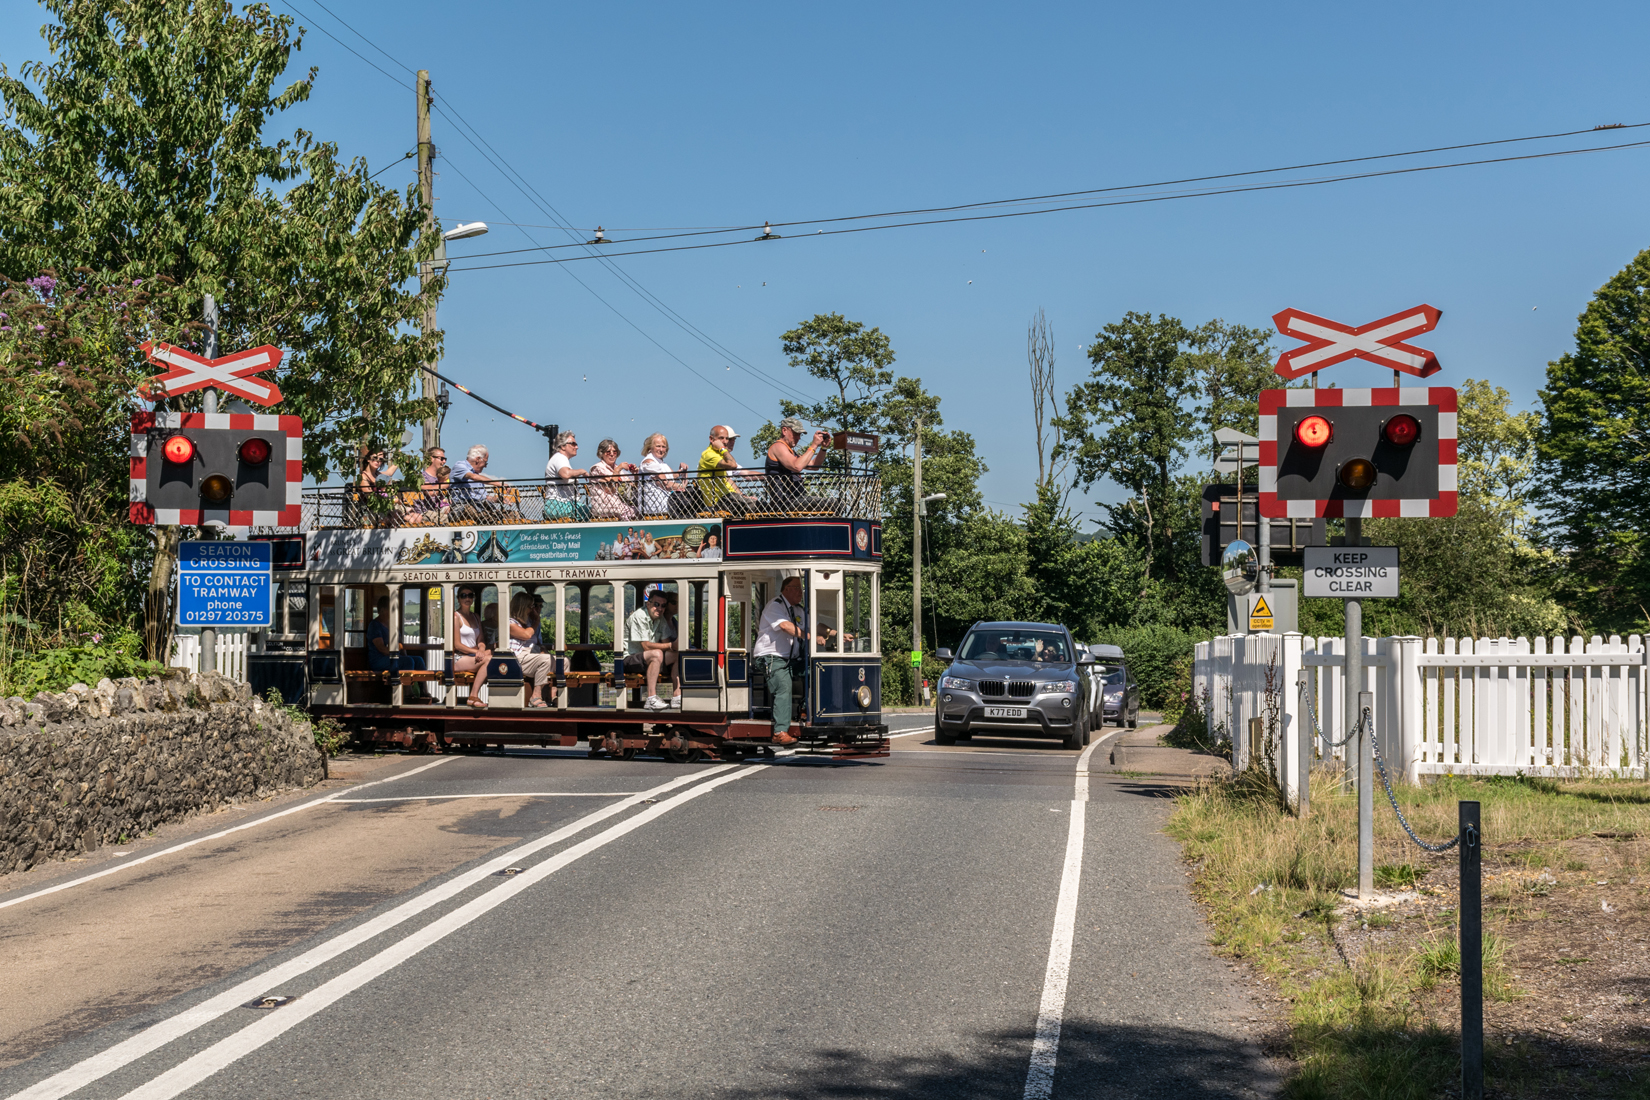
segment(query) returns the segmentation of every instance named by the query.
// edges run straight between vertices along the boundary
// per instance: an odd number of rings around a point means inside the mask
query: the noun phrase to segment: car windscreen
[[[1073,659],[1066,637],[1058,632],[1027,629],[975,629],[966,637],[959,651],[958,658],[964,661],[985,661],[1000,660],[1068,663]]]
[[[1096,673],[1100,675],[1104,683],[1108,685],[1125,685],[1127,673],[1125,669],[1113,667],[1095,669]]]

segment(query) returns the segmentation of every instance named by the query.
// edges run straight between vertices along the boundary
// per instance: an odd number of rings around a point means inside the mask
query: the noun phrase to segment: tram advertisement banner
[[[323,530],[312,536],[317,560],[335,566],[348,565],[359,568],[420,567],[467,564],[526,564],[572,562],[615,562],[669,559],[719,559],[722,555],[722,528],[716,523],[656,523],[642,522],[578,526],[377,530],[371,531]]]

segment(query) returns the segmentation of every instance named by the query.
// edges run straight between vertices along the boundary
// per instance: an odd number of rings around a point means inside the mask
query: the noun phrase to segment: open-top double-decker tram
[[[423,751],[479,751],[492,745],[587,745],[591,754],[659,753],[681,762],[718,754],[724,759],[773,754],[772,700],[752,653],[761,616],[788,577],[800,577],[811,631],[793,666],[791,736],[803,756],[880,756],[888,753],[887,727],[881,717],[879,620],[880,484],[874,476],[827,471],[769,486],[760,475],[741,474],[712,493],[688,476],[662,512],[645,515],[640,505],[660,493],[632,478],[547,487],[543,482],[494,482],[463,497],[452,487],[365,498],[356,489],[307,491],[303,560],[281,578],[277,631],[265,642],[267,660],[285,649],[290,674],[302,652],[302,687],[289,675],[283,690],[298,689],[314,716],[345,724],[359,743]],[[644,673],[625,667],[627,620],[654,592],[668,597],[680,693],[667,709],[644,709]],[[543,652],[554,661],[541,706],[530,705],[529,679],[509,644],[511,607],[533,606]],[[479,619],[479,634],[492,651],[483,688],[475,690],[476,672],[455,670],[455,639],[477,637],[476,620],[455,617],[460,600]],[[673,687],[668,669],[659,675],[658,700],[670,700]]]

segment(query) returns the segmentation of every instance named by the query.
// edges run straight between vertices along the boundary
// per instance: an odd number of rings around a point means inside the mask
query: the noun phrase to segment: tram
[[[811,633],[793,669],[789,754],[832,757],[887,756],[890,745],[881,713],[880,589],[880,484],[874,476],[826,472],[807,476],[804,493],[768,493],[753,474],[709,505],[673,499],[668,513],[646,516],[624,501],[641,499],[640,486],[604,486],[569,502],[566,488],[531,482],[493,482],[479,501],[411,493],[364,502],[350,489],[308,490],[302,544],[280,555],[276,627],[249,660],[250,679],[278,685],[313,715],[345,724],[359,745],[429,752],[472,751],[508,746],[586,746],[593,757],[656,753],[677,761],[775,755],[771,697],[751,655],[762,613],[789,577],[800,577]],[[680,694],[668,710],[645,710],[643,673],[626,670],[626,619],[654,593],[670,596]],[[510,609],[524,593],[538,608],[542,651],[554,659],[542,706],[529,706],[529,683],[509,645]],[[474,671],[455,671],[455,638],[475,631],[454,616],[462,595],[493,654],[479,692]],[[386,635],[392,661],[371,660],[368,646]],[[659,676],[659,700],[670,698],[669,671]]]

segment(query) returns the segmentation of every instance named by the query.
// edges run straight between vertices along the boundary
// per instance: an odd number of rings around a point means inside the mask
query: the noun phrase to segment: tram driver
[[[752,653],[753,659],[764,676],[772,702],[772,739],[775,744],[790,745],[799,740],[788,733],[793,707],[793,677],[801,677],[803,668],[802,661],[810,634],[806,608],[803,602],[802,581],[799,576],[789,576],[782,582],[779,595],[763,611]],[[824,632],[813,636],[821,647],[827,646],[838,631],[827,627]],[[843,634],[844,640],[853,641],[853,634]]]

